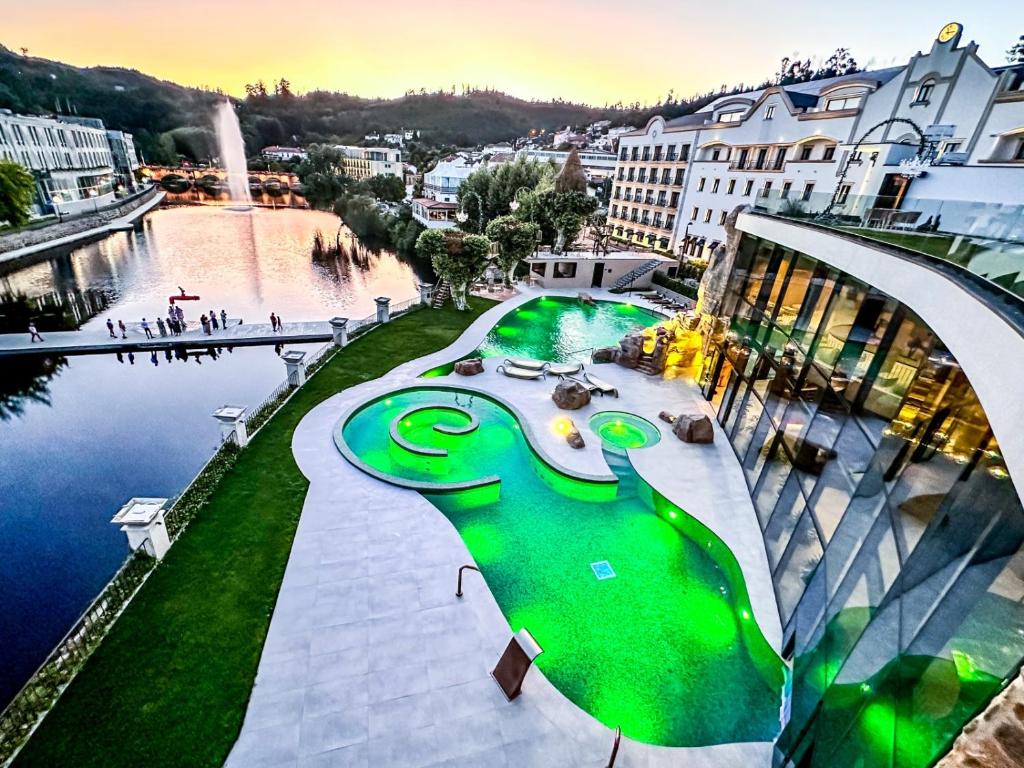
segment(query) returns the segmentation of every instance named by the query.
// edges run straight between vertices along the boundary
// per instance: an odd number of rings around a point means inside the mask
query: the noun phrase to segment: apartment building
[[[593,149],[584,149],[577,152],[583,171],[591,183],[598,184],[605,179],[613,176],[617,162],[615,153]],[[516,154],[517,159],[523,158],[537,162],[553,162],[559,166],[564,164],[569,155],[569,151],[563,151],[535,148],[520,149]]]
[[[404,178],[404,168],[401,156],[401,150],[391,147],[363,147],[343,145],[336,145],[336,149],[343,153],[343,162],[345,173],[354,179],[361,180],[380,175],[391,175],[400,178]]]
[[[33,216],[73,214],[107,204],[114,199],[115,179],[114,158],[105,128],[100,120],[82,118],[17,115],[8,110],[0,110],[0,158],[18,163],[31,172],[36,179],[37,193],[32,209]],[[137,167],[132,144],[132,157]]]
[[[667,121],[657,116],[642,130],[622,135],[609,217],[616,239],[691,258],[706,258],[723,239],[725,218],[737,205],[802,210],[809,215],[825,212],[869,224],[903,221],[908,226],[940,227],[952,217],[991,216],[977,211],[978,202],[1021,204],[1024,194],[1024,66],[990,67],[980,58],[975,43],[960,45],[963,29],[954,23],[936,37],[927,53],[919,53],[903,66],[724,96],[694,114]],[[673,146],[678,149],[673,170],[681,172],[683,184],[663,186],[666,153]],[[961,200],[972,200],[972,207],[955,205]],[[673,226],[666,232],[665,223],[672,214]],[[660,184],[650,184],[653,173]]]
[[[645,246],[662,253],[671,253],[674,243],[673,236],[681,203],[687,168],[693,147],[694,133],[688,128],[700,118],[689,116],[668,122],[662,117],[653,117],[644,129],[621,134],[619,138],[619,152],[615,169],[608,220],[615,238],[633,245]]]

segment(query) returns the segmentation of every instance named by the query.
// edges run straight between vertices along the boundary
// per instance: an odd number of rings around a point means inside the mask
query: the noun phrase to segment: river
[[[102,355],[0,362],[0,707],[7,703],[127,556],[126,537],[108,521],[130,496],[174,496],[195,475],[216,448],[220,431],[210,412],[225,403],[255,406],[285,379],[285,367],[272,347],[252,347],[191,356],[185,361],[162,354]],[[105,319],[136,321],[166,313],[167,299],[180,286],[203,299],[185,307],[188,320],[212,309],[249,322],[267,322],[271,311],[290,321],[327,319],[337,315],[359,318],[374,313],[374,296],[389,295],[395,303],[416,296],[419,279],[431,279],[430,271],[392,253],[363,247],[331,214],[291,209],[242,213],[207,207],[176,207],[155,211],[145,219],[141,231],[116,235],[0,274],[0,330],[21,330],[27,314],[35,318],[43,331],[79,327],[82,333],[106,335]],[[310,257],[313,235],[318,229],[332,243],[337,233],[343,246],[340,255],[316,261]]]

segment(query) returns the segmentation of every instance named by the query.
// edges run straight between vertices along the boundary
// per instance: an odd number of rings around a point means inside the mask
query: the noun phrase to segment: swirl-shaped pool
[[[539,454],[529,428],[511,405],[479,391],[445,386],[421,386],[391,393],[362,404],[341,418],[334,442],[349,461],[380,480],[418,490],[449,518],[464,540],[513,630],[526,626],[545,650],[536,662],[554,685],[576,704],[610,727],[621,726],[626,736],[657,745],[686,746],[770,740],[778,734],[784,667],[755,622],[740,568],[730,550],[711,531],[645,484],[622,455],[605,454],[611,471],[587,476],[572,472]],[[615,577],[598,580],[591,565],[607,560]]]

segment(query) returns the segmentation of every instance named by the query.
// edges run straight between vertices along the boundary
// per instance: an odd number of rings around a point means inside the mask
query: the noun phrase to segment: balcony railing
[[[831,228],[847,234],[876,241],[908,253],[955,266],[946,274],[969,274],[973,284],[982,283],[1012,303],[1024,320],[1024,283],[1017,278],[1024,272],[1024,206],[998,203],[918,198],[897,199],[890,196],[864,196],[850,195],[833,199],[832,193],[814,192],[805,196],[798,190],[791,190],[787,198],[779,190],[758,196],[753,203],[755,211]]]

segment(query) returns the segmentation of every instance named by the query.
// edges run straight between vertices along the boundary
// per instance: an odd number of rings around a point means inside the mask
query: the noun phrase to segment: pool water
[[[593,415],[588,422],[589,427],[600,437],[605,448],[618,449],[631,449],[647,447],[658,443],[662,436],[656,426],[645,419],[630,413],[618,411],[604,411]]]
[[[636,473],[623,455],[605,454],[612,472],[605,480],[576,477],[552,467],[538,456],[512,410],[483,395],[449,387],[426,386],[391,393],[361,406],[340,426],[335,438],[358,466],[401,486],[413,484],[456,525],[514,632],[526,626],[544,649],[537,662],[552,683],[579,706],[610,727],[621,726],[626,736],[652,744],[693,747],[720,743],[770,740],[777,736],[785,668],[754,620],[740,568],[729,549],[709,530],[652,489]],[[592,565],[606,560],[615,576],[598,580]],[[443,490],[451,483],[464,483],[460,490]]]
[[[593,304],[586,304],[573,297],[544,296],[527,302],[507,313],[491,330],[478,348],[464,357],[502,358],[517,357],[559,362],[588,359],[592,349],[617,345],[620,339],[631,331],[664,321],[665,317],[655,312],[624,302],[598,301]],[[427,371],[426,377],[446,376],[453,371],[454,362]]]

